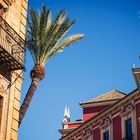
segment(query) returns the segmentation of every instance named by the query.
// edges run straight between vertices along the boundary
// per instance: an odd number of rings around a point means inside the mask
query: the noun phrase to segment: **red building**
[[[80,105],[83,109],[83,120],[78,120],[74,122],[70,122],[70,118],[69,109],[65,108],[64,118],[63,120],[62,129],[58,131],[62,134],[62,136],[61,140],[140,140],[140,69],[138,68],[133,68],[132,71],[138,88],[134,90],[130,93],[126,94],[120,91],[116,90],[111,91],[88,101],[80,103]]]

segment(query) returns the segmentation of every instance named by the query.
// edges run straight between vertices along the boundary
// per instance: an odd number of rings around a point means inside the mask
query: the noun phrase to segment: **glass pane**
[[[125,124],[126,126],[126,137],[130,137],[132,134],[132,119],[128,119]]]
[[[103,140],[109,140],[109,131],[108,131],[106,133],[105,131],[103,138],[104,136]]]

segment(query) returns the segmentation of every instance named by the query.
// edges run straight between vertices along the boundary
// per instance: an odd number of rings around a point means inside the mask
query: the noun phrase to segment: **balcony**
[[[125,140],[134,140],[134,135],[133,134],[124,138],[122,139]]]
[[[10,25],[1,17],[0,18],[0,64],[1,66],[4,65],[11,71],[16,70],[24,69],[24,46],[25,42],[24,41]]]
[[[15,2],[15,0],[0,0],[0,6],[1,4],[4,8],[8,8],[8,6],[12,5],[13,2]]]
[[[4,0],[7,5],[12,5],[12,3],[16,0]]]

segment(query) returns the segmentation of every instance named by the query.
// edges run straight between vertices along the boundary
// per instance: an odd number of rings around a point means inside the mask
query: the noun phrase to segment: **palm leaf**
[[[67,46],[68,46],[73,43],[79,41],[82,37],[83,39],[83,35],[79,34],[71,36],[63,40],[63,38],[70,29],[72,26],[76,21],[71,21],[67,16],[67,12],[64,10],[60,10],[54,20],[52,20],[51,11],[49,8],[48,10],[44,4],[42,7],[42,10],[37,14],[32,7],[31,9],[30,7],[30,19],[28,16],[28,20],[29,30],[27,30],[27,35],[28,39],[31,43],[28,44],[27,47],[31,54],[35,63],[45,65],[49,58],[60,51]]]
[[[43,63],[46,63],[48,59],[57,53],[62,52],[65,47],[67,47],[72,44],[77,42],[85,36],[82,34],[77,34],[70,36],[65,39],[58,44],[57,45],[54,49],[49,52],[44,60],[46,61]]]

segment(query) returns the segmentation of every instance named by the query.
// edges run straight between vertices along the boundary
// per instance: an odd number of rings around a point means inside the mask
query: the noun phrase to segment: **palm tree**
[[[22,105],[21,104],[19,119],[19,127],[21,123],[29,106],[29,105],[36,90],[39,82],[44,78],[45,74],[45,66],[49,59],[56,54],[60,52],[66,47],[78,41],[84,37],[84,35],[82,34],[77,34],[67,37],[64,40],[63,38],[75,22],[75,19],[74,21],[70,21],[65,10],[60,10],[57,15],[55,19],[56,20],[52,20],[51,14],[51,10],[47,9],[45,5],[42,5],[42,10],[38,12],[38,14],[35,12],[33,8],[30,8],[30,20],[28,17],[27,23],[28,21],[29,28],[27,31],[27,38],[28,42],[26,46],[30,53],[34,61],[34,66],[30,73],[31,80],[31,84],[28,90]]]

